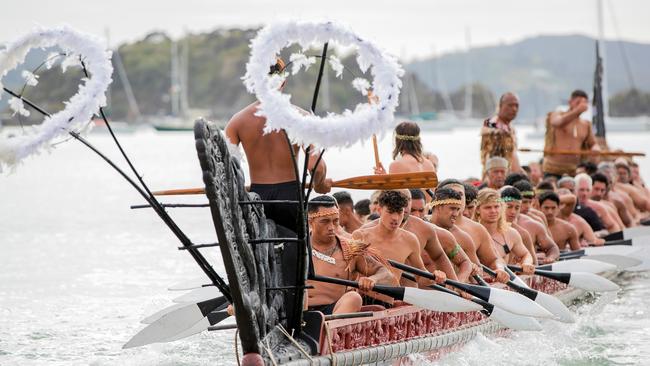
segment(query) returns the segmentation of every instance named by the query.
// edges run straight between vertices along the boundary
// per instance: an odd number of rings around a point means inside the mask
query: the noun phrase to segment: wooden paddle
[[[434,172],[415,172],[411,173],[402,173],[375,175],[358,176],[332,182],[332,187],[366,190],[408,189],[413,188],[428,188],[437,186],[438,181],[437,176]],[[155,191],[151,193],[158,196],[167,195],[184,195],[205,194],[205,188],[187,188],[185,189],[178,189]]]
[[[553,149],[540,149],[522,148],[517,149],[521,152],[542,152],[548,155],[587,155],[610,156],[627,156],[631,157],[636,156],[645,156],[646,154],[642,152],[627,152],[605,151],[583,150],[575,150]]]

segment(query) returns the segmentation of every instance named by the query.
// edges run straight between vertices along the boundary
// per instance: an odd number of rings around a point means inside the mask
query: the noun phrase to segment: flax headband
[[[441,200],[437,200],[430,203],[430,206],[433,207],[443,205],[448,205],[452,204],[461,205],[463,204],[463,201],[458,199],[445,199]]]
[[[327,216],[334,215],[338,215],[340,210],[336,207],[327,207],[329,208],[322,209],[317,212],[308,214],[308,218],[311,219]]]
[[[412,141],[416,141],[420,140],[420,136],[414,136],[397,134],[395,136],[396,139],[401,140]]]

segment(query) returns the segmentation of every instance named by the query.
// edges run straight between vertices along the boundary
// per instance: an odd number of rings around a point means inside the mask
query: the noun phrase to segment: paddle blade
[[[141,320],[141,323],[146,324],[150,324],[159,319],[163,316],[175,310],[185,306],[188,305],[185,303],[181,303],[179,304],[175,304],[166,308],[163,309]]]
[[[222,302],[220,298],[202,302],[195,304],[187,304],[164,315],[159,319],[148,325],[139,332],[122,347],[126,349],[163,341],[171,338],[189,329],[204,318]]]
[[[589,255],[588,258],[598,261],[616,266],[620,270],[621,270],[640,265],[643,261],[639,260],[639,259],[623,255],[611,254],[598,254],[596,255]]]
[[[498,307],[494,307],[494,308],[489,318],[508,328],[515,330],[519,330],[538,331],[542,329],[541,325],[535,318],[524,316],[519,315],[511,313]]]
[[[636,239],[642,237],[646,237],[644,241],[643,243],[639,241],[634,240],[634,245],[643,244],[650,244],[650,238],[646,238],[650,235],[650,226],[638,226],[624,229],[623,234],[624,239]]]
[[[550,270],[558,272],[571,272],[575,271],[593,273],[599,273],[607,271],[611,271],[616,270],[616,266],[609,263],[601,262],[596,260],[590,259],[571,259],[565,261],[555,262],[550,265]],[[542,269],[547,269],[545,268],[539,268]]]
[[[203,277],[199,277],[190,279],[180,281],[169,286],[168,289],[170,291],[184,291],[196,289],[204,286],[208,280]]]
[[[490,296],[487,301],[496,306],[500,307],[509,312],[520,315],[542,318],[552,318],[553,316],[551,313],[533,301],[524,296],[514,292],[495,288],[490,288]]]
[[[461,312],[478,311],[482,309],[480,305],[464,299],[458,296],[439,291],[424,290],[410,287],[405,287],[403,301],[424,309],[443,312]]]
[[[397,189],[418,188],[431,188],[436,187],[438,182],[436,174],[431,171],[425,172],[399,173],[361,176],[359,176],[332,182],[332,186],[341,188],[375,190]]]
[[[599,276],[595,274],[583,272],[572,272],[569,282],[569,285],[573,287],[578,288],[589,291],[605,292],[610,291],[617,291],[621,288],[617,284],[603,277]]]
[[[608,254],[625,255],[629,255],[639,249],[631,246],[623,245],[612,245],[614,246],[590,247],[584,249],[586,255],[588,256],[600,254]]]
[[[538,292],[537,296],[534,301],[540,305],[551,313],[552,313],[555,319],[561,322],[568,323],[575,323],[575,318],[573,314],[566,306],[562,301],[555,297],[539,291]]]
[[[218,297],[222,295],[218,289],[212,285],[208,287],[202,287],[191,291],[183,295],[173,299],[172,301],[176,303],[194,303],[209,300]]]

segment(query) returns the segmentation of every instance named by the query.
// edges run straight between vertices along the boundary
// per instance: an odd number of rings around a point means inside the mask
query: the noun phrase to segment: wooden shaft
[[[373,147],[374,151],[375,167],[378,168],[379,168],[381,163],[380,162],[379,156],[377,139],[375,134],[373,134],[372,139]]]
[[[610,156],[645,156],[646,154],[642,152],[625,152],[607,151],[585,150],[568,150],[546,149],[540,149],[520,148],[519,151],[522,152],[542,152],[549,155],[587,155]]]

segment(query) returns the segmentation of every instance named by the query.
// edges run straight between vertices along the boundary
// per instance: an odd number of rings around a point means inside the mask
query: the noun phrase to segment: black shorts
[[[289,200],[298,201],[298,195],[297,182],[294,181],[271,184],[262,184],[252,183],[249,190],[258,194],[262,200]],[[264,210],[266,218],[272,219],[275,223],[293,231],[297,232],[298,204],[275,204],[264,204]]]
[[[325,315],[330,315],[332,314],[336,304],[336,301],[335,303],[320,305],[309,306],[307,310],[314,311],[319,311],[323,313]]]

